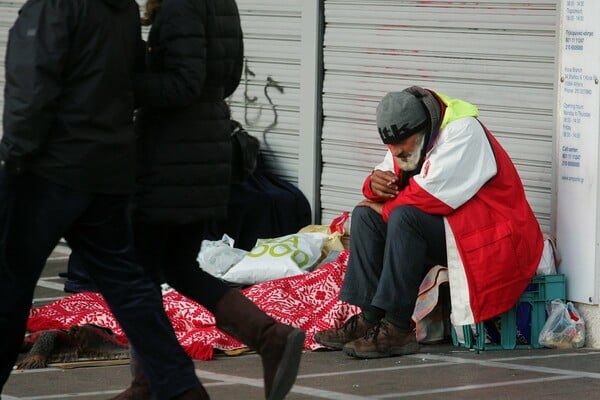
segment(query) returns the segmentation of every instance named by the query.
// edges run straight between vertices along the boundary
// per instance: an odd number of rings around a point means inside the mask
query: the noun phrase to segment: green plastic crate
[[[464,342],[459,342],[454,325],[451,331],[453,345],[461,347],[471,348],[478,351],[489,350],[532,348],[539,348],[544,347],[539,344],[539,334],[546,320],[546,304],[555,299],[566,301],[565,274],[535,276],[526,290],[521,296],[516,306],[500,315],[500,331],[501,339],[500,344],[492,343],[485,343],[486,338],[484,322],[475,323],[474,330],[469,324],[458,328],[463,331]],[[524,302],[531,303],[531,338],[529,344],[517,344],[517,335],[516,312],[518,305]]]

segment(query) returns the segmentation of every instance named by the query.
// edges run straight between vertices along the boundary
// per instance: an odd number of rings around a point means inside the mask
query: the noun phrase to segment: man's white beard
[[[398,163],[401,170],[404,171],[411,171],[415,170],[418,166],[420,159],[422,148],[423,150],[425,134],[420,134],[417,139],[414,151],[407,158],[403,159],[399,157],[395,157]]]

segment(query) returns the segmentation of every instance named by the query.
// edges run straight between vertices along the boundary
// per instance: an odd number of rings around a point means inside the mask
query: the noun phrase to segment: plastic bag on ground
[[[201,248],[197,258],[197,260],[203,270],[218,278],[222,278],[232,266],[241,261],[248,252],[234,247],[234,240],[226,234],[224,234],[221,240],[214,241],[206,240],[202,240]]]
[[[545,347],[561,349],[578,348],[583,347],[585,343],[585,324],[583,319],[574,305],[570,302],[566,303],[559,299],[551,301],[548,307],[548,317],[539,335],[539,343]]]

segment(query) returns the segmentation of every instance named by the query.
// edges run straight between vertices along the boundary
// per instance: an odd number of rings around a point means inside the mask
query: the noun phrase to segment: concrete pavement
[[[423,346],[417,355],[375,360],[359,360],[348,357],[339,351],[305,352],[296,384],[287,398],[291,400],[326,399],[352,400],[375,399],[448,399],[512,399],[575,400],[600,398],[600,351],[586,348],[566,351],[548,349],[474,352],[447,344]],[[54,367],[36,370],[14,371],[4,389],[2,400],[84,399],[86,400],[109,399],[129,385],[129,365],[106,365],[70,369]],[[195,362],[198,374],[213,399],[232,400],[250,400],[263,398],[260,358],[255,354],[245,354],[240,356],[219,355],[216,360]],[[36,291],[36,306],[68,295],[62,291],[63,279],[58,277],[58,272],[66,270],[66,254],[57,251],[50,260]]]

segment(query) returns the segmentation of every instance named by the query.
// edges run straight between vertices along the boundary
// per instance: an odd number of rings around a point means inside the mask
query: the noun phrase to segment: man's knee
[[[375,211],[369,207],[361,206],[356,206],[353,210],[351,214],[351,230],[357,231],[363,227],[372,227],[378,222],[383,223],[382,217]]]
[[[388,236],[396,237],[405,233],[411,232],[411,236],[418,234],[423,238],[427,238],[428,243],[435,244],[444,244],[445,238],[443,216],[429,214],[413,206],[401,206],[394,209],[389,217],[387,230]]]
[[[352,221],[362,221],[366,219],[370,219],[375,211],[373,211],[370,207],[360,206],[356,206],[353,210],[351,214],[352,216]]]
[[[413,206],[406,205],[404,206],[395,207],[390,214],[388,221],[388,226],[400,226],[411,225],[415,223],[423,212],[417,208]]]

